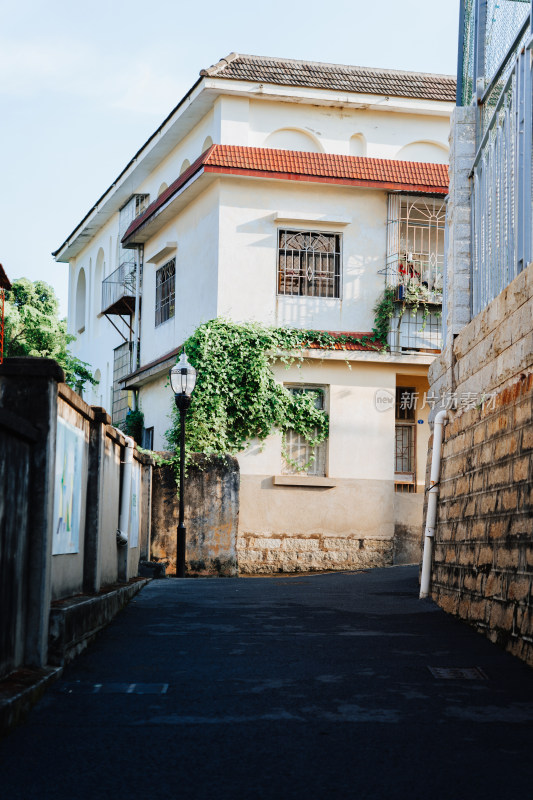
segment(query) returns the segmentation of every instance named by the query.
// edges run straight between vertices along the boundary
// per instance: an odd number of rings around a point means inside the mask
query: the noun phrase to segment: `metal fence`
[[[476,102],[478,109],[476,128],[477,151],[473,166],[473,253],[472,310],[474,315],[478,313],[505,288],[532,259],[532,162],[533,130],[532,97],[533,88],[532,57],[532,1],[528,0],[463,0],[462,36],[460,44],[458,103],[464,105]]]
[[[134,299],[136,291],[136,262],[132,255],[130,260],[124,262],[106,278],[102,282],[102,313],[112,309],[123,300],[129,298]],[[126,313],[132,313],[133,309],[126,309]],[[129,251],[130,256],[132,251]]]

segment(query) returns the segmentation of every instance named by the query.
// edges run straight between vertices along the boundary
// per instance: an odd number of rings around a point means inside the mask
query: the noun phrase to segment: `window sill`
[[[337,484],[335,480],[325,477],[294,474],[296,475],[277,475],[273,476],[273,481],[274,485],[299,486],[326,488],[331,488],[336,486]]]

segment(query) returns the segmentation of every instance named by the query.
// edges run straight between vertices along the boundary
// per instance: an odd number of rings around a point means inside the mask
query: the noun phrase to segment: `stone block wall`
[[[305,536],[286,534],[264,537],[251,534],[243,534],[239,536],[239,571],[244,574],[263,574],[337,570],[349,570],[383,566],[393,562],[393,540],[373,539],[361,539],[345,536],[329,536],[317,533]]]
[[[231,456],[211,457],[195,454],[186,470],[185,485],[186,564],[187,575],[196,576],[237,576],[237,553],[236,549],[239,512],[239,494],[240,476],[238,461]],[[154,468],[152,491],[152,534],[151,557],[167,564],[167,574],[176,574],[176,534],[179,517],[179,501],[174,468],[166,464]]]
[[[430,382],[433,390],[455,392],[458,398],[467,393],[489,399],[470,408],[450,412],[450,420],[445,429],[432,579],[432,596],[441,607],[458,616],[533,666],[533,313],[533,265],[529,265],[481,314],[475,317],[454,339],[451,354],[446,354],[430,368]]]

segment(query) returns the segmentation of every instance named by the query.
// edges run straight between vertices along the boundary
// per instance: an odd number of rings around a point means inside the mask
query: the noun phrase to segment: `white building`
[[[385,563],[409,557],[405,551],[418,536],[428,434],[427,407],[415,412],[394,401],[409,389],[422,397],[427,388],[427,370],[440,346],[440,311],[449,121],[455,98],[455,79],[450,77],[231,54],[201,74],[200,78],[57,251],[55,257],[70,264],[69,327],[78,338],[73,352],[92,365],[101,381],[92,401],[112,408],[114,420],[120,423],[136,391],[146,420],[145,445],[163,450],[172,401],[165,379],[182,343],[201,322],[217,317],[339,332],[370,332],[374,325],[374,307],[388,284],[394,291],[397,312],[391,329],[389,354],[354,345],[347,351],[309,350],[303,368],[276,373],[283,383],[320,389],[330,416],[330,437],[314,461],[313,474],[291,473],[283,463],[280,436],[273,434],[262,449],[252,447],[241,456],[240,568],[260,571]],[[403,301],[418,296],[424,301],[412,314]],[[296,438],[292,443],[295,455],[306,450]]]

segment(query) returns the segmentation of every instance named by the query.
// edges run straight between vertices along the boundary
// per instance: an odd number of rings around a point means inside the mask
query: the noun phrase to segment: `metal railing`
[[[471,175],[473,179],[472,208],[473,261],[472,266],[472,311],[474,315],[484,309],[532,260],[532,178],[533,116],[532,28],[533,0],[463,0],[459,66],[458,105],[476,103],[478,110],[476,122],[476,154]]]
[[[136,283],[136,264],[133,257],[131,260],[121,263],[118,268],[102,281],[102,312],[105,312],[127,297],[135,297]]]

